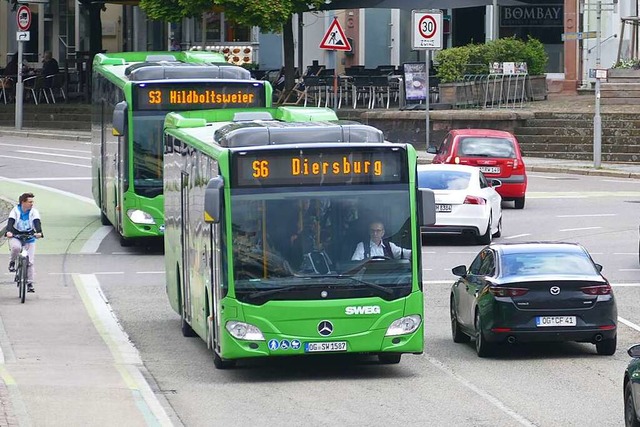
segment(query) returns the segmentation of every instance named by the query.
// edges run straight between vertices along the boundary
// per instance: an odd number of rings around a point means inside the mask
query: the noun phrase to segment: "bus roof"
[[[223,55],[216,52],[208,52],[189,51],[185,52],[130,52],[97,54],[94,58],[93,69],[122,84],[128,81],[146,81],[170,79],[214,79],[225,78],[237,80],[242,79],[251,80],[251,73],[242,67],[227,63]]]
[[[230,148],[288,144],[315,143],[385,143],[382,131],[374,127],[351,121],[339,121],[334,111],[327,108],[311,108],[284,106],[282,107],[245,110],[239,113],[228,110],[202,110],[168,114],[165,119],[165,129],[171,134],[181,139],[208,142],[215,141],[218,146]]]

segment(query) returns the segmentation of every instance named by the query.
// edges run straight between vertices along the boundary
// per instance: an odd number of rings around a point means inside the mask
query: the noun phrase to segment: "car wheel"
[[[596,343],[596,350],[599,355],[612,355],[616,352],[617,342],[617,336],[611,339],[606,339]]]
[[[640,423],[638,420],[637,415],[635,410],[634,401],[631,389],[631,382],[628,382],[624,389],[624,405],[625,427],[640,427]]]
[[[475,342],[476,352],[478,356],[482,358],[487,357],[493,354],[494,344],[487,342],[482,331],[482,328],[479,311],[477,311],[475,318],[475,325],[476,329]]]
[[[493,234],[493,237],[497,238],[501,237],[502,233],[502,218],[501,216],[498,223],[498,227],[496,233]]]
[[[396,364],[400,363],[402,354],[400,353],[382,353],[378,355],[378,359],[381,364]]]
[[[515,209],[523,209],[525,205],[525,196],[523,196],[523,197],[515,199]]]
[[[491,218],[491,213],[490,213],[486,231],[484,234],[477,237],[477,240],[479,244],[487,245],[491,243],[492,238],[491,225],[492,225]]]
[[[457,320],[457,311],[455,307],[455,300],[452,295],[450,303],[451,328],[453,341],[456,343],[466,343],[470,341],[470,337],[461,331],[459,323]]]

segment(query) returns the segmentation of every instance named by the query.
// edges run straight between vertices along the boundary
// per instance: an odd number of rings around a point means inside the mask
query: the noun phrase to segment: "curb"
[[[640,172],[630,172],[615,170],[592,169],[564,167],[560,166],[537,166],[533,165],[531,166],[527,166],[527,171],[539,172],[562,173],[579,175],[613,177],[623,178],[640,179]]]
[[[0,136],[15,136],[29,138],[34,138],[60,140],[65,140],[85,142],[91,142],[91,137],[88,132],[87,135],[71,134],[47,132],[46,130],[18,130],[0,129]]]

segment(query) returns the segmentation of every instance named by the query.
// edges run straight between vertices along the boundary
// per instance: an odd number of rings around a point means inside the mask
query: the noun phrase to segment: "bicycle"
[[[26,298],[28,278],[28,271],[29,259],[27,250],[24,242],[35,236],[35,231],[32,230],[27,232],[22,232],[13,234],[13,238],[17,238],[21,242],[22,246],[15,263],[15,276],[14,280],[17,284],[19,292],[19,297],[22,303],[24,303]]]

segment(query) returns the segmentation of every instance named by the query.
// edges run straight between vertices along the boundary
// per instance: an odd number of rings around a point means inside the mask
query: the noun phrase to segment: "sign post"
[[[334,110],[337,110],[338,106],[337,94],[338,90],[337,63],[335,56],[335,51],[339,50],[344,51],[351,51],[351,46],[337,18],[334,19],[327,30],[318,48],[334,51],[334,62],[337,66],[334,66],[333,87],[334,105]]]
[[[412,48],[415,50],[425,50],[426,80],[426,126],[425,130],[426,138],[426,147],[428,150],[430,143],[430,124],[429,120],[430,98],[430,91],[429,74],[431,54],[431,50],[441,50],[443,46],[443,22],[442,11],[438,10],[412,10]]]
[[[18,31],[16,35],[16,38],[18,42],[18,49],[17,56],[18,63],[16,89],[15,126],[16,130],[21,130],[23,121],[22,112],[23,114],[23,102],[24,88],[22,76],[23,66],[23,58],[24,42],[29,40],[29,35],[28,31],[31,24],[31,11],[27,5],[20,5],[17,10],[17,14],[16,15]]]

